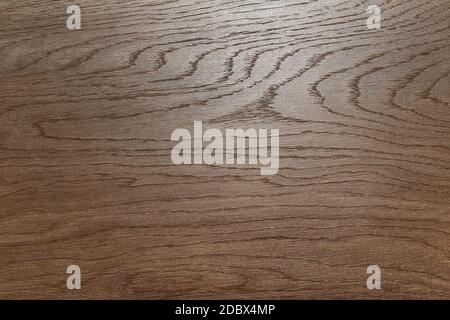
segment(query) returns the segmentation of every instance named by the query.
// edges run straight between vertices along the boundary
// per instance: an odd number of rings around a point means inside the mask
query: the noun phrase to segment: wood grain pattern
[[[82,9],[82,31],[69,31],[66,27],[66,8],[72,1],[0,1],[0,298],[84,298],[165,299],[218,298],[290,299],[347,298],[450,299],[450,28],[450,2],[446,0],[328,0],[102,0],[76,0]],[[281,167],[278,176],[262,177],[257,168],[242,166],[174,166],[170,159],[172,131],[177,128],[192,128],[194,119],[203,121],[205,128],[280,128]],[[66,288],[66,267],[71,264],[81,265],[83,289],[70,291]],[[366,287],[366,267],[376,263],[382,268],[382,290],[369,291]],[[382,10],[382,29],[370,31],[366,26],[368,4],[378,4]]]

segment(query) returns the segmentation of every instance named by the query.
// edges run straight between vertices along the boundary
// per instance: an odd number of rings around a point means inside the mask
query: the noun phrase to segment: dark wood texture
[[[450,2],[446,0],[403,0],[381,1],[337,0],[171,0],[163,1],[77,0],[82,9],[82,31],[69,31],[66,27],[66,8],[72,1],[0,1],[0,298],[170,298],[433,298],[450,299],[450,28]],[[170,159],[172,131],[177,128],[192,128],[194,120],[203,120],[205,128],[280,128],[281,164],[278,176],[261,177],[257,168],[243,166],[174,166]],[[66,289],[66,267],[72,263],[82,267],[82,290]],[[366,287],[366,268],[375,263],[382,269],[382,290],[369,291]],[[380,31],[366,28],[368,5],[380,4],[383,19]]]

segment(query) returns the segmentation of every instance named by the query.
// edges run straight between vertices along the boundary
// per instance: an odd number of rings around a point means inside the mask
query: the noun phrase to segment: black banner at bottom
[[[109,301],[0,301],[0,307],[3,312],[9,312],[13,315],[17,316],[24,312],[33,316],[44,315],[58,315],[60,319],[77,318],[99,315],[103,316],[111,314],[116,318],[129,318],[134,315],[138,315],[143,319],[176,319],[180,320],[191,319],[226,319],[297,319],[326,316],[365,319],[383,318],[394,312],[406,316],[429,316],[438,312],[446,313],[450,304],[446,301],[316,301],[274,300],[268,301],[264,300],[240,301],[201,300],[195,301],[113,301]]]

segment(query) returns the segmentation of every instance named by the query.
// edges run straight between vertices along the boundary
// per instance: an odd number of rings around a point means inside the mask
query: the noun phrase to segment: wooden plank
[[[328,299],[333,298],[450,299],[450,183],[450,29],[450,2],[446,0],[388,1],[326,0],[158,0],[152,1],[80,0],[82,30],[70,31],[66,27],[68,1],[0,1],[0,298],[14,299],[131,298],[143,299],[242,298]],[[245,165],[173,165],[171,133],[178,128],[193,130],[194,121],[203,121],[203,128],[264,128],[280,130],[280,169],[277,175],[261,176],[258,167]],[[80,265],[82,276],[82,290],[66,289],[67,265]],[[382,290],[367,290],[367,266],[379,265],[382,272]],[[367,29],[368,5],[379,4],[383,16],[381,29]]]

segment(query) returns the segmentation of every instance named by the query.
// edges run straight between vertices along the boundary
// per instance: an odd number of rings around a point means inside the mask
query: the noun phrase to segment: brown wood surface
[[[350,0],[101,0],[56,1],[2,0],[0,4],[0,298],[123,298],[127,299],[242,298],[349,298],[450,299],[450,0],[396,0],[372,1]],[[192,129],[194,120],[202,120],[205,128],[280,128],[280,172],[273,176],[260,176],[258,168],[245,166],[172,165],[170,133],[177,128]],[[82,290],[66,289],[66,268],[73,263],[82,267]],[[68,31],[66,7],[78,3],[82,10],[82,31]],[[382,290],[366,289],[366,268],[374,263],[382,269]],[[382,29],[370,31],[366,25],[368,5],[377,3],[382,9]]]

